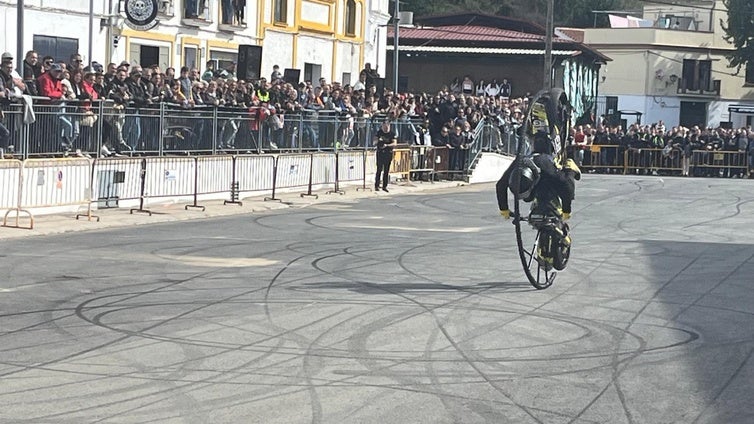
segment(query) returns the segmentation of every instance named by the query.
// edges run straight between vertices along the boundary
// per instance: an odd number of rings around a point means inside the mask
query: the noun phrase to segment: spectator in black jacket
[[[462,170],[462,148],[464,144],[465,138],[462,132],[462,127],[459,125],[454,125],[452,134],[449,134],[448,140],[449,142],[447,146],[449,150],[449,172],[458,171]],[[451,172],[451,178],[454,179],[454,174]]]
[[[31,50],[26,53],[23,63],[23,78],[26,85],[26,91],[29,95],[38,96],[39,94],[36,82],[37,78],[41,75],[43,71],[36,51]]]

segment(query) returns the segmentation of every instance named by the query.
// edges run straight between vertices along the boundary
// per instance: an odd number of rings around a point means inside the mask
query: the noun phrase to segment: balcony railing
[[[721,80],[709,80],[709,83],[705,85],[702,81],[691,81],[684,79],[678,79],[677,94],[710,97],[716,97],[720,96],[721,88]]]

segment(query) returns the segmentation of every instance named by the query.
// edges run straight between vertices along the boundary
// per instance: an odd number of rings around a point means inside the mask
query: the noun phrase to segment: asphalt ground
[[[289,195],[291,205],[249,201],[245,207],[210,205],[208,212],[186,211],[179,205],[160,207],[154,216],[104,210],[101,223],[75,221],[69,216],[39,217],[34,231],[0,228],[0,423],[730,423],[754,423],[754,247],[754,180],[739,180],[585,175],[579,184],[571,226],[574,242],[570,264],[549,289],[537,292],[527,283],[518,259],[512,226],[497,214],[492,185],[424,185],[419,189],[395,186],[391,193],[353,192],[311,200]]]

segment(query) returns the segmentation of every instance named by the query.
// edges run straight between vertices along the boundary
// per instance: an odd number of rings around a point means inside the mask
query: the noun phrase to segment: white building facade
[[[734,75],[735,69],[729,68],[726,56],[734,47],[722,38],[724,34],[721,23],[727,21],[727,11],[722,1],[698,1],[686,6],[645,3],[643,18],[653,26],[646,27],[584,29],[584,43],[613,59],[602,71],[599,80],[600,112],[610,116],[618,111],[627,112],[637,111],[642,114],[642,123],[653,123],[662,120],[667,126],[684,125],[728,126],[737,127],[754,124],[752,115],[728,112],[733,105],[754,105],[754,82],[743,68],[739,75]],[[632,123],[634,118],[625,113],[623,118]]]
[[[238,60],[239,46],[247,45],[262,47],[260,74],[269,78],[273,65],[279,65],[281,71],[288,68],[299,70],[301,80],[323,77],[328,80],[354,83],[365,62],[378,62],[385,54],[385,30],[379,30],[389,19],[387,0],[248,0],[237,2],[229,0],[158,0],[158,23],[152,29],[142,30],[130,28],[123,9],[123,2],[118,0],[25,0],[24,5],[22,51],[35,50],[42,56],[49,55],[60,61],[67,61],[72,53],[80,53],[85,62],[94,61],[104,64],[124,61],[145,66],[158,65],[162,68],[188,66],[204,70],[208,61],[213,61],[215,66],[226,67]],[[5,29],[5,37],[0,40],[0,50],[17,54],[17,2],[0,0],[0,13]],[[235,4],[242,4],[240,10],[231,9]],[[91,41],[89,35],[90,22],[92,27]],[[90,21],[90,5],[94,13]]]

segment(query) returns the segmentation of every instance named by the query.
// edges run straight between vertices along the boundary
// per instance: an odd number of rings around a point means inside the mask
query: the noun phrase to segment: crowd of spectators
[[[663,121],[652,124],[633,124],[624,130],[620,125],[607,125],[603,116],[595,125],[580,125],[572,129],[569,149],[577,164],[592,167],[599,172],[623,172],[624,161],[628,158],[629,162],[637,167],[635,172],[652,173],[667,173],[674,169],[680,169],[681,176],[702,176],[739,178],[750,176],[754,168],[754,131],[747,127],[738,128],[708,127],[693,126],[689,128],[682,126],[666,127]],[[592,146],[600,146],[596,150]]]
[[[471,144],[474,130],[483,119],[509,133],[522,122],[528,103],[528,95],[512,98],[512,85],[507,79],[475,82],[470,75],[454,79],[435,93],[398,93],[386,88],[378,92],[379,74],[367,63],[354,84],[343,84],[321,78],[317,81],[286,81],[278,66],[274,66],[269,79],[265,77],[252,81],[238,80],[234,62],[223,69],[215,69],[214,62],[208,62],[204,71],[184,66],[178,70],[156,66],[142,67],[125,61],[104,66],[95,62],[86,67],[79,54],[71,55],[67,62],[48,57],[39,58],[35,51],[28,51],[23,62],[23,75],[14,75],[12,54],[4,53],[0,81],[5,89],[0,91],[6,99],[23,93],[60,101],[75,100],[82,113],[76,125],[64,126],[60,148],[68,151],[87,124],[88,102],[107,99],[118,109],[136,112],[164,103],[179,109],[216,108],[240,110],[251,115],[260,128],[264,127],[270,148],[281,149],[296,147],[286,138],[286,123],[304,117],[308,120],[336,120],[338,126],[304,125],[302,147],[338,146],[343,148],[372,145],[372,140],[366,140],[366,125],[386,118],[410,129],[402,132],[400,142],[446,147],[451,150],[450,169],[461,169],[466,159],[463,152]],[[692,151],[737,151],[746,154],[750,167],[754,158],[754,134],[747,129],[665,127],[662,121],[652,125],[610,126],[603,117],[594,122],[574,128],[569,140],[570,150],[579,163],[588,165],[593,155],[584,155],[594,145],[616,146],[620,149],[604,149],[600,161],[617,162],[624,152],[651,148],[663,149],[665,157],[678,159],[682,165],[682,175],[688,175]],[[133,136],[133,132],[141,133],[138,123],[126,116],[112,122],[117,137],[105,143],[104,154],[139,149],[139,143]],[[0,148],[8,149],[6,129],[0,128]]]
[[[378,92],[376,71],[367,63],[354,84],[342,84],[321,78],[317,81],[286,82],[276,65],[269,78],[252,81],[238,80],[233,63],[225,69],[214,69],[214,62],[208,62],[205,71],[184,66],[178,70],[156,66],[144,67],[127,62],[111,63],[105,67],[95,62],[86,67],[79,54],[72,55],[67,62],[50,57],[40,58],[35,51],[29,51],[24,58],[22,91],[29,95],[46,97],[54,101],[78,101],[84,104],[96,100],[110,100],[118,107],[137,111],[152,108],[162,102],[181,109],[208,107],[242,109],[254,115],[255,119],[270,129],[271,148],[283,148],[290,144],[282,137],[275,137],[276,130],[284,128],[285,117],[292,114],[328,119],[340,119],[345,127],[323,133],[317,129],[308,128],[307,147],[320,147],[321,137],[336,138],[341,147],[369,145],[371,141],[364,139],[364,127],[369,118],[378,117],[412,122],[412,137],[419,136],[421,143],[460,149],[468,145],[472,129],[485,117],[496,117],[502,122],[520,120],[526,107],[526,98],[510,99],[510,85],[505,79],[501,85],[494,81],[484,85],[484,93],[469,89],[469,77],[454,82],[433,95],[408,93],[398,94],[388,89]],[[108,144],[113,151],[139,148],[138,142],[129,142],[130,133],[140,130],[138,125],[129,125],[128,118],[113,123],[117,136]],[[80,133],[81,125],[72,125],[69,129],[63,128],[60,146],[63,151],[69,150]]]

